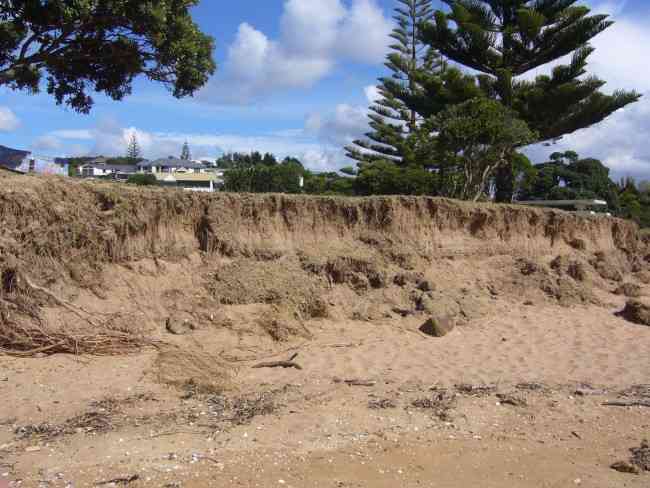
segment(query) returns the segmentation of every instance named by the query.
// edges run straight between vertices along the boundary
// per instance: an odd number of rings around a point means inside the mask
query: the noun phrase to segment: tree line
[[[470,200],[493,199],[499,202],[510,202],[519,197],[530,181],[523,181],[533,170],[520,150],[531,144],[556,141],[565,135],[598,123],[614,112],[641,98],[635,91],[617,91],[610,95],[600,91],[605,82],[593,75],[587,76],[587,60],[594,50],[588,42],[613,24],[607,15],[591,15],[589,7],[578,5],[576,0],[445,0],[448,10],[434,10],[431,0],[397,0],[398,6],[395,10],[397,25],[391,36],[394,41],[386,63],[391,75],[379,79],[379,100],[370,107],[370,132],[346,148],[348,156],[357,161],[356,178],[367,180],[369,193],[388,192],[437,195]],[[530,72],[570,55],[570,60],[532,78]],[[539,169],[542,180],[549,177],[552,165]]]
[[[587,71],[587,62],[594,49],[589,42],[613,24],[608,15],[595,15],[577,0],[444,0],[445,9],[434,9],[432,0],[396,0],[395,25],[386,64],[388,75],[379,78],[378,99],[370,108],[368,133],[345,148],[356,166],[320,175],[308,171],[294,157],[279,161],[269,154],[230,155],[219,162],[227,169],[226,188],[235,191],[302,191],[356,195],[389,194],[433,195],[473,200],[488,199],[503,202],[525,199],[590,195],[606,199],[615,212],[646,222],[647,185],[629,180],[613,183],[601,162],[571,153],[554,154],[547,162],[532,164],[521,150],[531,144],[550,144],[573,132],[592,126],[640,98],[638,92],[621,90],[608,95],[602,91],[605,81]],[[213,58],[214,40],[201,31],[189,13],[198,0],[159,1],[109,0],[99,3],[56,0],[45,2],[0,2],[0,87],[34,93],[44,89],[58,102],[85,114],[94,104],[91,92],[99,92],[119,101],[131,92],[134,79],[141,74],[167,87],[178,98],[190,96],[205,84],[216,68]],[[133,137],[124,158],[113,159],[132,163],[140,157],[140,147]],[[184,159],[192,159],[187,142],[180,155]]]
[[[343,168],[340,172],[314,172],[307,169],[296,157],[287,157],[281,161],[269,153],[252,152],[252,153],[228,153],[217,159],[216,166],[224,170],[224,191],[235,192],[273,192],[341,196],[398,195],[431,195],[437,184],[438,175],[417,166],[401,167],[384,159],[365,166],[358,172],[352,167]],[[643,227],[650,227],[650,181],[636,181],[629,177],[616,182],[611,179],[610,170],[599,160],[592,158],[583,158],[574,151],[552,153],[548,161],[534,164],[524,155],[518,153],[513,164],[514,182],[513,192],[517,201],[601,199],[607,202],[607,211],[617,216],[634,220]]]

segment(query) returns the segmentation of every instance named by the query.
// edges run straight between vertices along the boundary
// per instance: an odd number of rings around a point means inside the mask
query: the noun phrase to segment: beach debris
[[[95,483],[95,486],[114,485],[127,485],[140,479],[140,476],[136,474],[128,477],[121,477]]]
[[[497,391],[497,385],[486,385],[458,384],[454,386],[458,392],[464,395],[481,397],[491,395]]]
[[[298,353],[294,353],[288,360],[284,361],[277,361],[265,362],[257,364],[251,367],[254,369],[267,368],[276,368],[280,367],[285,369],[290,368],[301,370],[304,368],[294,361],[298,355]]]
[[[639,474],[640,472],[639,468],[628,462],[624,461],[620,461],[613,463],[610,467],[614,470],[623,473],[635,474]]]
[[[355,379],[349,379],[342,381],[345,383],[349,386],[358,386],[371,387],[376,385],[377,381],[373,380]]]
[[[523,398],[511,394],[503,393],[497,393],[497,397],[502,405],[509,405],[517,407],[523,407],[527,406],[527,401]]]
[[[603,406],[627,407],[650,407],[650,400],[636,399],[638,400],[618,400],[610,401],[603,403]]]
[[[373,399],[368,402],[368,409],[393,409],[398,407],[395,401],[391,399]]]
[[[650,443],[646,440],[644,440],[639,447],[630,449],[630,451],[632,454],[631,463],[645,471],[650,471]]]

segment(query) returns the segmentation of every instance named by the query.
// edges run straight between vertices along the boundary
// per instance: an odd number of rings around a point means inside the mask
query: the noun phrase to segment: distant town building
[[[32,173],[54,175],[62,175],[64,176],[68,174],[68,167],[66,163],[56,159],[33,154],[29,151],[13,149],[5,146],[0,146],[0,165],[10,170],[25,174]]]
[[[126,180],[130,176],[138,172],[138,167],[135,165],[120,164],[122,165],[112,164],[108,164],[104,162],[88,162],[77,167],[78,175],[85,178],[111,178],[121,180]]]
[[[137,166],[142,172],[154,174],[161,173],[205,173],[208,168],[204,163],[197,162],[175,158],[163,158],[153,161],[141,161]]]

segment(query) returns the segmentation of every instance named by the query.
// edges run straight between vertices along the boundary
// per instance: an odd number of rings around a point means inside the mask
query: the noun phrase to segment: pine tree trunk
[[[495,201],[498,203],[511,203],[513,199],[515,188],[514,189],[515,178],[513,169],[512,158],[508,157],[509,163],[504,165],[497,170],[496,177]],[[505,106],[512,108],[513,102],[513,97],[512,74],[509,70],[504,70],[499,73],[499,89],[502,102]],[[509,33],[503,33],[503,66],[510,66],[511,41]],[[512,6],[504,9],[504,24],[509,25],[514,21],[515,13]]]

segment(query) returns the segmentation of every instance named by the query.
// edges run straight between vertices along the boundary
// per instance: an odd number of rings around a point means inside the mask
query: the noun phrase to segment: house
[[[186,191],[205,192],[214,192],[222,185],[222,181],[216,174],[204,172],[202,173],[186,173],[182,172],[168,173],[160,173],[155,173],[155,177],[161,186],[181,188]]]
[[[153,161],[143,161],[137,164],[140,172],[155,174],[161,173],[165,174],[174,173],[204,173],[208,170],[205,164],[171,157],[169,158],[164,158]]]
[[[0,165],[6,168],[23,174],[32,173],[67,176],[68,172],[68,167],[67,162],[61,163],[61,161],[53,158],[33,154],[29,151],[19,150],[14,149],[4,146],[0,146]]]
[[[107,164],[104,158],[97,158],[96,160],[83,164],[78,167],[78,172],[81,177],[88,178],[109,178],[121,180],[126,180],[130,176],[138,172],[138,167],[135,165],[125,165]]]
[[[608,205],[607,201],[596,199],[578,199],[574,200],[544,200],[522,201],[514,202],[523,205],[536,206],[541,207],[563,209],[585,215],[596,215],[598,210],[601,215],[611,216],[611,213],[606,212]]]

